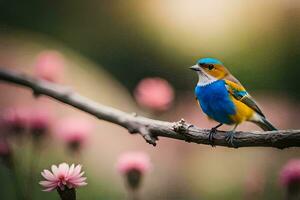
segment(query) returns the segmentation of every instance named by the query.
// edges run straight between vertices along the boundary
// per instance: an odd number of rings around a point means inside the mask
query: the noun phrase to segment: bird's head
[[[199,77],[199,84],[202,85],[208,84],[214,81],[219,80],[225,77],[229,73],[228,71],[223,64],[219,60],[212,58],[203,58],[199,60],[198,60],[195,66],[190,67],[190,69],[195,71],[198,73]]]

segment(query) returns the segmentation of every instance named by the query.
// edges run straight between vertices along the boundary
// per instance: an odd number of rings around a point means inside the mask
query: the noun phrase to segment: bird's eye
[[[209,71],[210,69],[211,71],[214,67],[214,65],[210,64],[208,66]]]

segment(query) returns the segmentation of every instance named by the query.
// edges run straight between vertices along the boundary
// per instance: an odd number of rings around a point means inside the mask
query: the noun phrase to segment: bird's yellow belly
[[[254,113],[254,110],[253,110],[245,104],[240,101],[236,100],[234,97],[230,97],[232,100],[236,108],[236,114],[230,116],[231,119],[237,124],[239,124],[243,122],[243,121],[250,120],[252,117]]]

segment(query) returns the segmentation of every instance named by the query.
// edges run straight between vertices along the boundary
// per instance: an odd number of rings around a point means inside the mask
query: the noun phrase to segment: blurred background
[[[280,129],[300,129],[300,81],[298,77],[300,73],[300,2],[296,0],[237,1],[195,0],[110,1],[106,0],[71,1],[67,0],[55,1],[35,1],[1,0],[0,5],[0,67],[18,70],[51,81],[60,83],[97,102],[129,112],[133,112],[153,118],[170,121],[177,121],[183,118],[201,128],[209,128],[216,125],[204,116],[195,100],[193,92],[197,79],[196,75],[187,68],[192,65],[201,57],[215,57],[222,61],[243,84],[255,98],[265,114],[274,125]],[[17,181],[24,192],[32,191],[29,199],[59,199],[55,192],[48,193],[42,192],[38,182],[42,179],[40,171],[60,162],[81,163],[88,179],[88,186],[78,189],[79,199],[126,199],[126,190],[123,179],[116,170],[116,164],[119,154],[128,151],[143,151],[149,154],[153,166],[151,171],[145,175],[140,193],[144,199],[283,199],[284,189],[278,184],[278,173],[288,159],[300,157],[300,150],[294,148],[283,150],[267,148],[251,148],[233,149],[192,144],[174,140],[161,138],[156,148],[150,146],[139,136],[131,135],[124,129],[110,123],[97,120],[82,112],[45,97],[34,99],[30,90],[0,82],[0,110],[3,116],[17,115],[18,119],[23,117],[42,116],[38,119],[47,125],[47,134],[38,139],[38,146],[34,135],[23,134],[20,139],[14,138],[8,152],[14,155],[13,161],[17,172]],[[4,184],[0,188],[0,199],[17,199],[14,183],[9,167],[4,163],[0,167],[0,178]],[[60,127],[70,123],[87,134],[76,138],[80,144],[74,149],[74,144],[62,136]],[[239,127],[240,130],[260,130],[254,125],[246,123]],[[5,121],[0,132],[6,132]]]

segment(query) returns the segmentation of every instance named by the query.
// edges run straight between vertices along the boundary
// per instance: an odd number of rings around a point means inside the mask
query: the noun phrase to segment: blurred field
[[[280,129],[299,129],[300,98],[299,77],[300,49],[299,2],[286,0],[266,1],[212,1],[206,0],[170,1],[75,1],[54,1],[2,1],[0,9],[0,66],[32,74],[37,55],[44,50],[54,50],[61,53],[65,62],[65,72],[61,83],[85,96],[103,104],[115,107],[122,110],[168,121],[176,121],[182,118],[202,128],[209,128],[216,124],[204,117],[194,98],[193,89],[197,79],[187,68],[195,63],[199,57],[215,57],[220,59],[240,80],[254,97],[268,118]],[[67,116],[80,116],[91,122],[95,127],[82,151],[79,155],[71,155],[57,138],[50,137],[45,140],[41,152],[36,154],[36,166],[35,183],[33,187],[34,199],[58,199],[58,194],[42,192],[38,182],[42,177],[38,174],[41,170],[64,161],[71,163],[82,163],[88,179],[88,186],[78,189],[79,199],[125,199],[126,193],[122,178],[116,171],[116,160],[122,152],[130,150],[142,150],[150,155],[153,165],[152,171],[145,176],[141,193],[144,199],[229,199],[282,199],[284,191],[278,184],[278,172],[287,160],[299,157],[300,150],[295,148],[283,150],[267,148],[245,148],[237,150],[219,147],[215,148],[162,138],[154,149],[139,136],[131,135],[125,130],[113,124],[97,120],[86,114],[45,97],[34,99],[30,91],[11,85],[0,83],[0,110],[10,107],[47,107],[55,117],[54,123]],[[133,97],[134,88],[141,79],[152,76],[158,76],[170,82],[175,92],[175,97],[172,107],[164,112],[154,113],[138,106]],[[0,199],[15,199],[13,184],[7,169],[0,165],[0,178],[4,184],[0,188]],[[27,173],[22,167],[29,161],[31,145],[28,141],[17,153],[23,161],[19,160],[19,178],[24,181]],[[238,130],[260,130],[256,126],[245,122]]]

